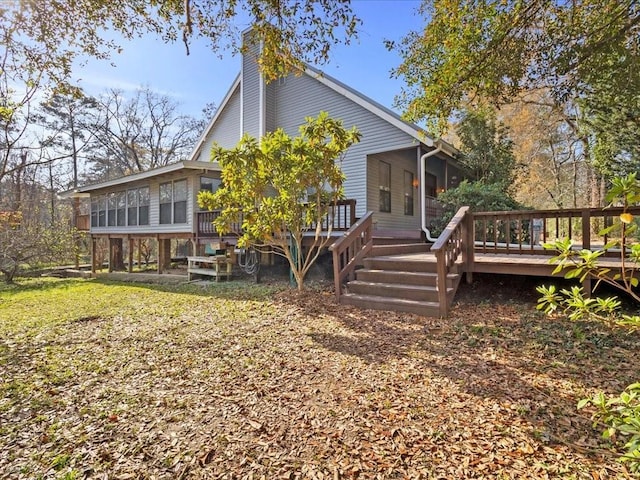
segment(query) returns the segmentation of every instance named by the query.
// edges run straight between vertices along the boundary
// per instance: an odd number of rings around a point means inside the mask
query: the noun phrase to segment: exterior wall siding
[[[396,151],[369,155],[367,159],[367,168],[369,175],[367,186],[367,199],[368,209],[374,212],[374,222],[377,229],[398,229],[402,230],[415,229],[419,230],[421,226],[419,189],[413,189],[413,215],[404,215],[404,172],[409,170],[417,179],[418,149]],[[383,161],[390,165],[391,169],[391,212],[380,212],[379,203],[380,188],[379,177],[379,161]]]
[[[268,111],[275,109],[277,124],[285,129],[290,135],[297,135],[299,126],[307,116],[316,117],[320,111],[326,111],[334,118],[342,120],[346,128],[357,127],[361,134],[361,141],[350,148],[342,162],[342,169],[346,177],[345,186],[345,194],[347,198],[354,198],[357,202],[357,216],[363,216],[367,210],[377,210],[377,202],[371,205],[367,197],[367,177],[371,172],[367,170],[367,154],[417,146],[419,141],[337,92],[307,74],[298,77],[291,75],[283,82],[273,82],[270,86],[276,93],[267,106]]]
[[[240,87],[238,87],[232,94],[224,108],[220,113],[217,120],[200,151],[199,156],[195,160],[207,162],[211,160],[210,156],[212,147],[214,142],[227,149],[234,148],[240,139]]]
[[[243,127],[243,133],[247,133],[255,138],[260,138],[260,127],[259,123],[260,117],[260,90],[261,82],[256,59],[258,51],[258,46],[250,46],[249,52],[243,55],[242,62],[242,79],[241,83],[242,99]]]
[[[287,77],[268,83],[265,88],[266,115],[265,126],[266,132],[271,132],[276,130],[280,126],[277,121],[278,115],[277,93],[279,87],[286,85]]]
[[[133,188],[148,186],[150,191],[149,218],[149,225],[109,227],[91,227],[90,233],[95,234],[131,235],[150,234],[148,235],[175,233],[195,233],[194,222],[195,212],[199,210],[197,203],[197,196],[200,186],[200,175],[220,178],[220,172],[214,171],[204,172],[197,170],[195,171],[182,171],[156,178],[151,178],[145,181],[141,181],[124,184],[108,189],[98,190],[91,193],[92,197]],[[187,222],[182,224],[159,224],[159,184],[177,180],[187,179]]]

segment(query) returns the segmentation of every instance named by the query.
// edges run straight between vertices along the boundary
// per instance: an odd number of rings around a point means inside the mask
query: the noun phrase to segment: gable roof
[[[149,170],[102,182],[90,185],[83,186],[69,192],[64,192],[64,196],[73,196],[76,194],[88,193],[92,191],[142,180],[182,170],[199,170],[212,171],[221,170],[217,162],[209,162],[193,161],[189,160],[175,163]]]
[[[384,106],[345,84],[319,70],[307,65],[305,74],[315,79],[326,86],[391,124],[414,138],[428,147],[433,147],[437,141],[430,137],[425,130],[414,124],[406,121],[399,115],[390,109]]]
[[[441,139],[432,139],[424,129],[413,123],[405,121],[400,115],[336,79],[307,64],[303,74],[315,79],[326,86],[404,132],[428,147],[441,147],[442,151],[455,158],[458,153],[457,149],[450,144]],[[210,122],[198,141],[189,158],[193,160],[199,156],[202,148],[221,113],[231,97],[242,81],[242,75],[238,74]]]

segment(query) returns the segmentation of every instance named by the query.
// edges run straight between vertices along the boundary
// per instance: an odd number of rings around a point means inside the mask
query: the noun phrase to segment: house
[[[375,229],[380,236],[395,237],[429,238],[429,222],[437,215],[435,196],[439,192],[458,185],[462,172],[455,159],[457,151],[445,142],[431,138],[419,127],[405,121],[395,113],[336,80],[311,67],[267,84],[259,73],[256,57],[259,45],[252,45],[242,57],[241,71],[229,89],[188,160],[157,169],[78,189],[77,194],[91,196],[90,232],[94,249],[99,238],[109,239],[110,269],[122,269],[123,242],[129,242],[129,269],[136,239],[155,238],[158,242],[158,271],[162,272],[170,259],[171,239],[190,241],[190,252],[197,252],[215,233],[211,227],[212,212],[199,212],[196,199],[200,189],[216,190],[220,183],[219,165],[210,159],[211,146],[214,142],[226,148],[234,147],[245,132],[257,138],[280,127],[291,135],[296,135],[305,118],[326,110],[332,118],[341,119],[346,127],[357,126],[362,140],[348,150],[341,165],[346,177],[344,188],[346,199],[341,217],[347,219],[335,230],[348,229],[353,221],[369,211],[374,212]]]
[[[211,211],[198,216],[197,195],[200,190],[215,190],[220,183],[220,168],[215,162],[182,161],[173,164],[120,178],[78,188],[69,196],[90,198],[90,214],[76,216],[76,226],[87,225],[90,233],[93,270],[98,260],[98,242],[103,239],[108,240],[109,270],[122,270],[124,266],[123,253],[127,242],[128,264],[131,271],[136,243],[139,256],[141,240],[152,239],[157,242],[158,272],[165,270],[171,261],[171,241],[182,241],[187,252],[193,252],[200,236],[215,237],[212,225]]]
[[[431,139],[420,127],[404,121],[400,116],[335,79],[311,67],[267,84],[259,73],[256,58],[259,47],[254,45],[243,55],[240,73],[233,83],[191,155],[191,161],[210,161],[211,146],[215,142],[225,148],[233,148],[245,132],[256,138],[280,127],[294,137],[306,117],[316,117],[320,111],[327,111],[332,118],[341,119],[347,128],[356,125],[362,136],[360,142],[349,149],[342,163],[342,169],[345,175],[345,197],[356,201],[356,217],[361,217],[368,211],[374,211],[377,230],[391,232],[412,232],[418,236],[433,217],[436,193],[458,185],[462,172],[454,157],[458,152],[444,141]]]

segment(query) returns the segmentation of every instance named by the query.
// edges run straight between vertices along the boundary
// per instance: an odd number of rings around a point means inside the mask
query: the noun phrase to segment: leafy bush
[[[609,440],[615,445],[621,446],[626,451],[619,459],[623,462],[628,462],[630,470],[634,473],[640,473],[640,383],[634,383],[626,388],[618,397],[606,398],[604,393],[600,392],[591,398],[581,400],[578,404],[578,410],[590,405],[595,407],[596,411],[593,415],[594,427],[602,424],[606,427],[602,434],[603,438]]]
[[[640,183],[632,173],[626,177],[614,179],[612,187],[607,196],[607,202],[624,206],[617,222],[601,231],[600,235],[610,234],[614,231],[619,231],[620,239],[609,242],[602,249],[593,251],[586,249],[575,251],[569,238],[543,245],[558,252],[549,262],[558,264],[553,273],[565,272],[564,278],[583,281],[589,277],[596,279],[598,283],[603,282],[626,293],[634,299],[640,302],[640,295],[634,290],[639,284],[637,273],[640,262],[640,245],[633,242],[638,228],[633,216],[628,210],[629,206],[640,202]],[[592,398],[583,399],[578,404],[579,409],[591,405],[597,408],[593,415],[594,427],[601,424],[605,426],[603,437],[622,447],[625,451],[620,460],[628,463],[633,473],[640,473],[640,383],[631,384],[618,396],[607,399],[603,393],[599,393]],[[613,323],[631,330],[640,330],[640,316],[617,315],[620,304],[616,297],[600,298],[587,298],[580,286],[558,291],[555,286],[541,286],[536,289],[542,296],[538,301],[537,308],[548,314],[561,312],[573,320],[590,318]],[[601,256],[614,247],[620,248],[621,272],[600,266],[598,262]]]
[[[569,319],[576,321],[595,317],[601,320],[608,321],[615,319],[615,312],[619,308],[621,303],[616,297],[598,298],[585,297],[584,292],[582,287],[573,286],[571,289],[563,289],[558,292],[555,284],[548,287],[544,286],[539,286],[536,290],[543,296],[538,299],[537,310],[543,310],[545,314],[551,314],[556,313],[561,310],[563,314],[567,315]]]
[[[443,204],[446,212],[454,214],[461,206],[469,206],[472,211],[480,212],[483,211],[506,211],[523,209],[524,206],[512,198],[509,194],[504,191],[502,184],[496,183],[492,184],[483,182],[470,182],[464,179],[458,187],[442,193],[438,196],[438,201]]]
[[[471,210],[476,212],[495,211],[503,211],[520,210],[526,208],[515,200],[507,193],[504,190],[503,184],[499,183],[489,184],[482,181],[471,182],[465,180],[460,183],[458,187],[448,190],[438,195],[437,201],[443,205],[443,214],[440,222],[435,222],[433,226],[433,232],[438,233],[442,231],[448,222],[462,206],[469,206]]]

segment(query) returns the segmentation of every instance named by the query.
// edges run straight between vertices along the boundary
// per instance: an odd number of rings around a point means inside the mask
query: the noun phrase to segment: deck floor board
[[[515,252],[510,254],[500,253],[480,253],[476,252],[474,255],[474,260],[472,272],[477,273],[494,273],[520,275],[545,276],[555,276],[552,273],[556,265],[549,263],[551,256],[547,255],[523,254],[519,254]],[[398,260],[409,261],[435,263],[436,259],[433,253],[429,252],[423,252],[421,253],[411,253],[395,255],[386,255],[380,257]],[[608,257],[606,258],[601,258],[598,264],[603,267],[616,269],[621,267],[621,262],[617,259]],[[557,274],[556,276],[562,276],[562,274]]]

